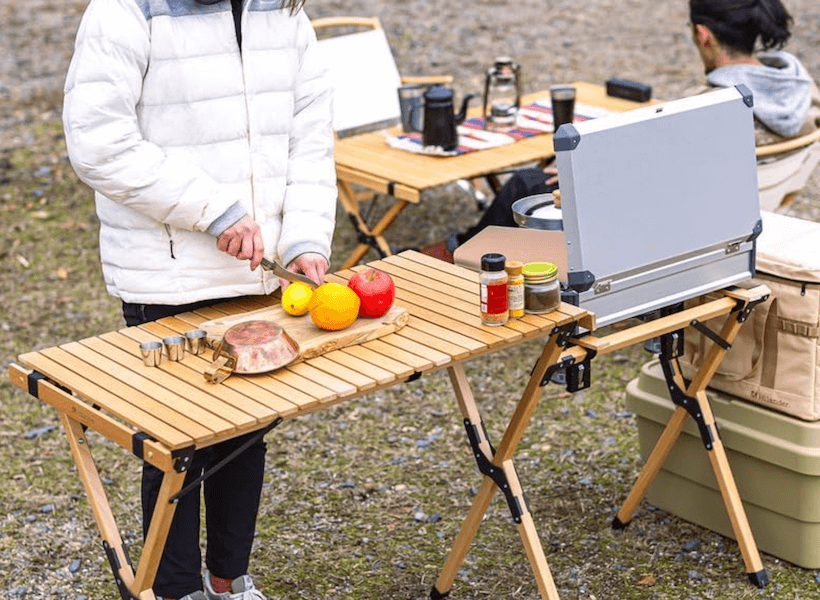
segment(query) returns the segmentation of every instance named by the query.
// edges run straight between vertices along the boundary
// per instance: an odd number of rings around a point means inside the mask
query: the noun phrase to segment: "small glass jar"
[[[557,268],[553,263],[529,263],[523,268],[524,280],[524,294],[525,312],[531,314],[541,314],[550,312],[556,309],[560,303],[560,285]]]
[[[481,269],[479,278],[480,288],[480,301],[481,319],[483,324],[493,326],[503,325],[508,321],[509,313],[507,299],[507,287],[508,277],[505,268],[506,259],[504,255],[493,253],[482,255],[481,262]]]

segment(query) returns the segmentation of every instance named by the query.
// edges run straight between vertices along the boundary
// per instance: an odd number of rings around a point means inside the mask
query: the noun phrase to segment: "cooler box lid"
[[[820,283],[820,223],[770,212],[762,211],[763,231],[757,242],[757,269],[764,273],[801,282]]]

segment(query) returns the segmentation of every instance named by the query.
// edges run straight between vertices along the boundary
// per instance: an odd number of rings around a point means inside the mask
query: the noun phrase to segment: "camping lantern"
[[[508,57],[499,57],[495,61],[493,66],[487,70],[484,93],[483,114],[487,126],[510,127],[515,125],[517,111],[520,107],[521,94],[520,75],[520,66]]]

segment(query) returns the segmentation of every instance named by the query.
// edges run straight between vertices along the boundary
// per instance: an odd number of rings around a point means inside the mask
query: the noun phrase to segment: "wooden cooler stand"
[[[698,422],[751,580],[762,587],[768,579],[751,533],[704,390],[752,308],[770,293],[767,287],[723,289],[715,300],[597,338],[593,313],[562,303],[554,313],[516,318],[503,327],[482,327],[478,313],[476,273],[410,251],[370,264],[389,272],[398,283],[397,303],[408,307],[411,317],[399,343],[409,350],[392,350],[392,361],[365,344],[335,372],[344,373],[349,383],[319,370],[328,359],[324,356],[256,379],[235,375],[209,391],[220,398],[203,396],[209,385],[201,375],[209,361],[198,356],[188,364],[166,362],[159,368],[143,367],[135,343],[183,331],[218,315],[210,308],[20,356],[26,366],[10,365],[11,382],[58,410],[78,472],[87,493],[120,594],[124,600],[154,600],[152,586],[179,495],[195,449],[254,430],[262,436],[284,420],[378,389],[414,379],[427,371],[447,368],[483,482],[430,594],[434,600],[447,596],[496,489],[503,492],[543,598],[558,600],[558,594],[512,459],[539,401],[542,390],[557,368],[565,367],[570,391],[588,386],[591,358],[663,335],[665,371],[678,406],[614,522],[615,527],[625,526],[666,458],[689,414]],[[166,473],[139,563],[134,567],[119,531],[84,432],[88,427]],[[534,338],[544,337],[544,346],[497,449],[488,441],[481,415],[468,383],[463,361]],[[689,325],[707,333],[714,344],[697,374],[687,385],[673,362],[683,330]],[[250,390],[259,402],[247,402],[229,423],[213,423],[210,430],[196,426],[192,419],[206,402],[241,404]],[[196,399],[178,410],[180,422],[188,422],[187,434],[162,423],[168,408],[150,400],[160,386]],[[307,393],[287,398],[282,389],[305,375],[318,377],[331,391],[322,399],[306,401]],[[474,311],[457,309],[460,299],[436,315],[415,298],[433,297],[443,290],[474,303]],[[221,308],[231,314],[259,308],[258,299],[239,300]],[[709,331],[702,323],[729,315],[719,334]],[[366,265],[328,277],[341,283]],[[127,396],[147,403],[142,411],[122,399]],[[98,370],[91,375],[79,375],[90,359]]]

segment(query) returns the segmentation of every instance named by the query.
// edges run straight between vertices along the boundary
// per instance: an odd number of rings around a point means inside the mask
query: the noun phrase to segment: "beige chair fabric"
[[[318,47],[328,67],[334,91],[333,128],[339,136],[386,127],[397,123],[401,117],[397,92],[401,79],[384,32],[376,18],[345,18],[315,19],[312,24],[320,37]],[[331,31],[344,31],[354,27],[365,30],[324,36]]]
[[[774,211],[788,205],[794,197],[806,184],[813,171],[820,162],[820,129],[804,136],[757,148],[758,164],[758,184],[761,210]]]

